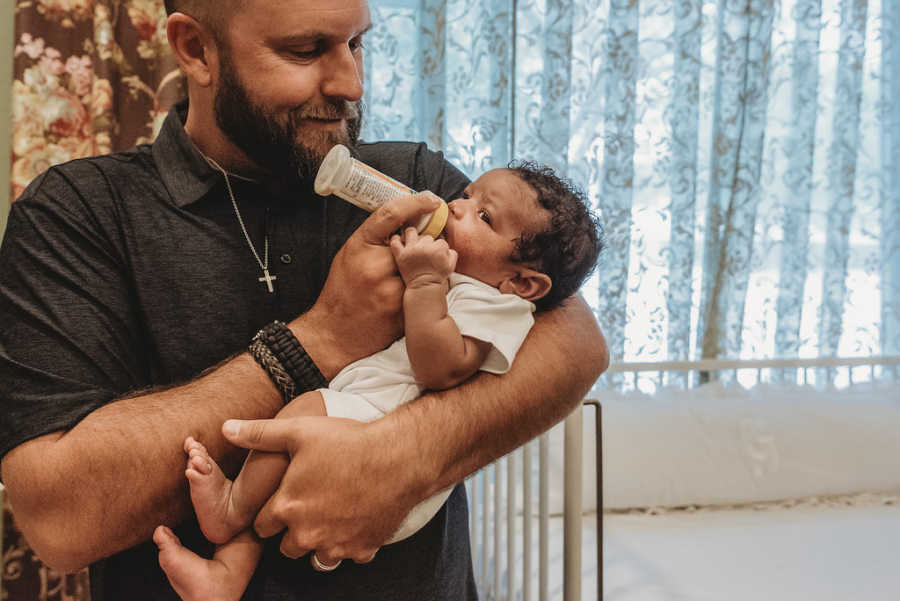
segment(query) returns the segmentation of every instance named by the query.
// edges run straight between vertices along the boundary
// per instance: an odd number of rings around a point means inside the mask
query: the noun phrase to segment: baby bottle
[[[322,196],[335,195],[371,213],[387,201],[402,195],[416,194],[412,189],[352,157],[348,148],[342,145],[336,145],[329,152],[324,159],[318,171],[314,184],[315,192]],[[448,217],[448,206],[444,201],[433,213],[426,215],[415,225],[419,234],[436,237],[442,232]]]

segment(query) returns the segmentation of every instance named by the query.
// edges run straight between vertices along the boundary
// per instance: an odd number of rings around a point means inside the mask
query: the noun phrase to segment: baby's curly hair
[[[523,234],[517,242],[513,260],[533,264],[535,268],[551,278],[552,284],[550,291],[534,303],[538,310],[546,310],[556,306],[576,292],[594,269],[600,253],[604,247],[602,225],[590,209],[584,192],[546,166],[533,161],[514,161],[507,165],[509,169],[536,192],[538,203],[551,213],[550,224],[544,231]]]

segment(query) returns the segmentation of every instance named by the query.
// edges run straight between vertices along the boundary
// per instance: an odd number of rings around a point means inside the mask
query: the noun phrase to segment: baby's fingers
[[[416,243],[419,238],[418,233],[415,227],[410,227],[404,228],[403,235],[404,241],[406,245],[412,245]]]
[[[456,271],[455,270],[458,259],[458,253],[454,250],[448,248],[447,254],[448,260],[448,267],[450,272]]]

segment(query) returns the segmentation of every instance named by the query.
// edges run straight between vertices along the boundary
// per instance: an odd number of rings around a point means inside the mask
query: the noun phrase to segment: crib
[[[692,362],[624,363],[611,366],[586,402],[557,427],[467,479],[474,571],[481,598],[489,601],[605,599],[615,601],[801,600],[856,599],[878,601],[899,598],[900,530],[900,357],[830,358],[782,360],[707,360]]]

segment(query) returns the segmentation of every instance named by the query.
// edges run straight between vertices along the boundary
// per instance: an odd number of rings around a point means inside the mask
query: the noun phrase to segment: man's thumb
[[[272,419],[254,420],[243,420],[229,419],[222,425],[222,432],[226,439],[234,445],[249,449],[271,452],[288,452],[284,424]]]

